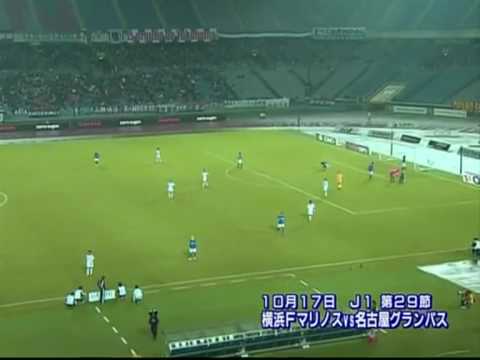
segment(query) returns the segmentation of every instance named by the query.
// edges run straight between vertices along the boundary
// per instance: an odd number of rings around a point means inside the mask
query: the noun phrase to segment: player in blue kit
[[[98,167],[100,160],[100,154],[97,152],[95,152],[94,155],[94,159],[95,165],[97,165]]]
[[[192,234],[190,241],[189,239],[188,248],[188,260],[196,260],[197,254],[197,242],[193,235]]]
[[[285,216],[283,212],[281,212],[277,217],[277,231],[281,231],[282,233],[282,235],[285,231],[286,220]]]
[[[374,162],[372,161],[368,166],[369,181],[370,180],[371,180],[373,176],[374,172]]]

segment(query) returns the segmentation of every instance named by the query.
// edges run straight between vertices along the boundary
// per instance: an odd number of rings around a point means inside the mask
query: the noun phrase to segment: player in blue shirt
[[[100,154],[97,152],[95,152],[94,155],[94,159],[95,165],[99,165],[100,159]]]
[[[188,260],[196,260],[197,254],[197,242],[193,235],[192,234],[190,241],[189,239],[188,248],[188,256],[189,254]]]
[[[283,212],[281,212],[277,217],[277,231],[281,231],[283,235],[284,231],[285,233],[285,228],[286,220],[285,216]]]
[[[371,180],[373,176],[374,172],[374,162],[372,161],[368,166],[369,181],[370,180]]]

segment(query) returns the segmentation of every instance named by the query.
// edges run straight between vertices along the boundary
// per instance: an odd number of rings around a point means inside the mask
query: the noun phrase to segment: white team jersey
[[[86,257],[86,266],[89,267],[94,267],[94,260],[95,258],[93,254],[87,254]]]
[[[118,292],[119,296],[126,296],[126,290],[125,286],[121,286],[119,287],[118,288]]]
[[[208,172],[202,172],[202,180],[203,182],[207,182],[208,180]]]
[[[140,300],[143,299],[143,293],[141,289],[137,288],[135,290],[134,288],[133,294],[133,298],[136,299]]]
[[[328,181],[324,181],[323,184],[323,189],[328,190],[329,185]]]
[[[313,215],[315,211],[315,204],[311,203],[310,205],[310,202],[307,206],[307,211],[309,215]]]
[[[76,291],[75,289],[74,296],[75,300],[80,300],[82,297],[84,293],[83,290],[79,289],[77,289]]]
[[[169,182],[167,185],[167,191],[170,192],[174,192],[175,184],[174,182]]]
[[[158,160],[160,157],[160,150],[156,150],[155,155]]]
[[[65,303],[68,305],[74,305],[75,303],[75,299],[73,295],[70,294],[66,296]]]
[[[480,241],[476,241],[475,240],[473,249],[476,250],[480,250]]]

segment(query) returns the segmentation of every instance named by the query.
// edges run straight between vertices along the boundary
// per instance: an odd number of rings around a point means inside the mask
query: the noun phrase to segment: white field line
[[[427,172],[416,172],[418,173],[426,176],[430,176],[446,182],[448,182],[464,187],[466,187],[472,190],[480,190],[480,188],[464,183],[460,181],[456,181],[454,180],[440,175]],[[385,160],[377,160],[380,162],[385,162]],[[437,170],[440,171],[442,170]]]
[[[465,187],[466,187],[472,190],[480,190],[480,188],[479,187],[475,187],[475,185],[470,185],[460,181],[456,181],[446,177],[444,177],[440,175],[434,174],[427,172],[419,172],[424,175],[433,177],[443,181],[448,182]]]
[[[368,173],[368,171],[367,170],[363,170],[354,166],[341,162],[337,160],[332,160],[331,163],[336,164],[338,164],[343,167],[348,168],[358,173],[364,174],[367,175]],[[374,173],[374,177],[378,177],[386,179],[387,178],[386,176],[382,174]]]
[[[436,174],[434,174],[427,172],[421,172],[423,173],[417,172],[424,175],[433,177],[443,181],[449,182],[460,186],[466,187],[472,190],[480,190],[480,188],[464,183],[460,181],[456,181],[452,179]],[[335,164],[335,163],[347,168],[348,168],[359,173],[366,174],[369,172],[345,163],[335,160],[334,161],[330,161]],[[386,179],[388,177],[382,174],[375,173],[373,177],[380,177]],[[378,162],[387,162],[391,160],[385,160],[381,159],[383,160],[378,160]]]
[[[191,286],[180,286],[178,287],[173,287],[172,290],[174,291],[178,291],[183,290],[190,289],[193,287]],[[145,293],[147,294],[159,292],[154,290],[152,291],[146,291]]]
[[[219,281],[232,279],[242,277],[256,277],[264,275],[269,275],[295,272],[316,269],[363,263],[369,263],[381,261],[395,260],[402,259],[419,257],[429,255],[433,255],[458,252],[468,250],[468,248],[455,248],[457,249],[440,250],[420,252],[407,254],[386,256],[343,261],[337,262],[300,266],[256,272],[244,273],[213,277],[182,281],[160,284],[153,284],[145,286],[144,288],[160,288],[205,282],[212,281]]]
[[[329,205],[345,212],[351,215],[357,214],[353,211],[349,209],[334,203],[319,196],[305,191],[295,186],[285,182],[279,179],[263,173],[254,170],[250,170],[250,171],[259,176],[261,176],[278,183],[297,192],[307,196],[321,201]]]
[[[0,198],[4,198],[3,199],[0,203],[0,208],[4,206],[8,203],[8,195],[6,193],[2,192],[0,192]]]
[[[471,351],[466,349],[465,350],[461,350],[446,352],[435,355],[435,357],[449,356],[453,355],[457,355],[461,354],[468,353]]]
[[[392,208],[378,209],[362,211],[357,212],[358,215],[365,215],[378,214],[391,212],[402,211],[407,211],[411,209],[407,207],[396,207]]]
[[[480,204],[480,200],[466,200],[462,201],[440,204],[428,205],[424,206],[404,207],[396,207],[392,208],[380,209],[362,211],[358,211],[356,215],[367,215],[374,214],[391,212],[400,211],[419,210],[432,209],[448,207],[452,207],[473,204]]]
[[[210,287],[215,286],[218,284],[215,282],[211,283],[200,284],[201,287]]]
[[[117,335],[119,336],[121,341],[126,345],[128,344],[127,340],[124,337],[120,336],[118,329],[114,326],[111,326],[112,331]],[[108,317],[104,316],[103,315],[103,320],[108,324],[110,323],[110,319]],[[138,357],[134,350],[132,349],[130,349],[130,351],[134,357]],[[97,305],[95,308],[98,314],[101,314],[101,310],[100,309]]]
[[[317,288],[313,288],[313,290],[317,293],[321,293]]]
[[[317,269],[341,266],[385,261],[405,259],[431,255],[435,255],[452,253],[469,250],[467,248],[456,248],[452,249],[418,252],[406,254],[385,256],[350,260],[328,263],[317,264],[300,266],[263,271],[236,274],[189,280],[157,284],[152,284],[142,287],[145,289],[151,289],[170,288],[183,285],[199,283],[204,283],[210,281],[219,281],[245,277],[256,277],[264,275],[283,274],[282,277],[287,275],[283,273],[289,273]],[[54,298],[41,299],[5,304],[1,304],[0,308],[7,308],[25,305],[58,301],[64,299],[64,297],[58,297]],[[152,294],[152,291],[147,292]]]
[[[134,349],[130,349],[130,351],[133,357],[139,357],[135,351]]]
[[[247,169],[247,170],[257,175],[265,178],[273,182],[275,182],[299,193],[326,203],[327,204],[351,215],[355,215],[355,212],[351,210],[334,203],[319,196],[308,192],[302,189],[288,183],[282,180],[264,173],[251,169]],[[217,159],[227,163],[231,163],[230,161],[211,152],[206,152],[211,156]]]
[[[246,181],[242,179],[238,178],[235,177],[230,174],[230,171],[234,169],[233,167],[225,170],[225,174],[226,176],[234,181],[251,186],[266,188],[280,188],[279,186],[273,185],[267,185],[259,184],[251,182]]]
[[[228,282],[233,283],[240,283],[245,282],[248,280],[246,279],[238,279],[234,280],[231,280]]]
[[[302,280],[300,280],[300,283],[306,287],[310,286],[309,285],[308,283]]]

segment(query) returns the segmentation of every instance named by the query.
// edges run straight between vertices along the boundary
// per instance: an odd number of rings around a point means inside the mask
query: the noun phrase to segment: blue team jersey
[[[191,249],[195,249],[197,248],[197,244],[196,240],[189,240],[189,248]]]
[[[96,159],[99,159],[100,157],[100,155],[97,151],[94,155],[95,160]]]
[[[277,218],[277,224],[285,224],[285,216],[281,215],[280,214]]]
[[[373,164],[369,164],[368,169],[368,171],[373,171],[374,167]]]

